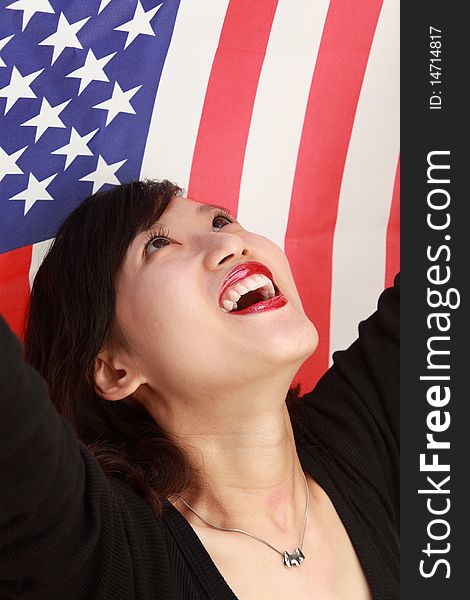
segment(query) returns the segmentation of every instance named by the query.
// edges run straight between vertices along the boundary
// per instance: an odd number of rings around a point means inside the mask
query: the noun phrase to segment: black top
[[[115,478],[108,478],[65,420],[57,413],[48,396],[47,385],[35,370],[21,360],[21,345],[0,316],[0,598],[98,600],[237,600],[186,518],[167,500],[163,519],[158,521],[143,499],[126,484]],[[399,594],[399,274],[393,286],[380,295],[377,312],[359,325],[359,338],[346,350],[333,353],[333,364],[312,391],[302,397],[291,419],[300,463],[328,494],[350,537],[368,581],[374,600],[397,600]]]

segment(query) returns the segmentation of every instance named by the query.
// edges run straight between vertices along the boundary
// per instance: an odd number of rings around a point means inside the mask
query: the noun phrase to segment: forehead
[[[203,215],[218,209],[229,211],[226,207],[216,204],[204,203],[188,198],[178,197],[174,197],[165,211],[158,221],[160,223],[168,223],[172,221],[175,215],[180,215],[197,216]]]
[[[173,198],[168,206],[157,222],[163,224],[170,223],[174,220],[176,216],[187,216],[191,217],[206,213],[214,209],[215,205],[202,203],[192,199],[175,196]]]

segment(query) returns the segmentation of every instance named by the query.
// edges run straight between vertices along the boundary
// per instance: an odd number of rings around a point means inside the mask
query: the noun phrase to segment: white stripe
[[[384,0],[370,54],[358,104],[343,176],[339,201],[338,216],[334,235],[330,335],[330,365],[332,351],[348,347],[357,336],[358,323],[369,316],[376,308],[378,296],[384,287],[386,259],[386,236],[399,151],[399,5],[396,0]]]
[[[219,0],[215,2],[208,0],[182,0],[179,8],[173,33],[157,93],[141,170],[141,178],[166,178],[187,189],[189,183],[192,160],[204,101],[211,70],[229,0]]]
[[[54,239],[50,239],[40,242],[36,243],[32,245],[32,251],[31,262],[29,272],[29,278],[30,288],[31,288],[38,269],[51,245]]]
[[[269,238],[283,248],[288,220],[290,202],[298,152],[311,82],[329,4],[328,0],[292,4],[292,0],[280,0],[274,18],[258,86],[246,149],[241,185],[237,217],[244,227]]]

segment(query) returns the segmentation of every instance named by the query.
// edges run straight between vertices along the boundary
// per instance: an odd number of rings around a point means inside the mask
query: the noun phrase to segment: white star
[[[38,200],[53,200],[53,197],[48,193],[46,189],[51,182],[56,177],[57,173],[39,182],[34,175],[30,172],[29,177],[28,185],[26,189],[9,199],[12,200],[25,200],[24,211],[24,216]]]
[[[72,24],[69,23],[63,13],[60,13],[57,31],[39,43],[39,45],[53,46],[54,47],[51,65],[56,61],[65,48],[75,48],[82,49],[82,46],[76,35],[78,32],[90,18],[88,17]]]
[[[9,41],[14,37],[14,34],[7,37],[0,39],[0,51],[4,48]],[[0,56],[0,67],[5,67],[6,65]]]
[[[93,152],[88,148],[88,143],[99,130],[98,128],[85,135],[81,136],[73,126],[72,128],[69,143],[53,151],[52,154],[65,155],[66,159],[64,169],[65,171],[77,156],[92,156]]]
[[[150,22],[162,5],[162,3],[146,12],[144,10],[140,1],[138,0],[135,12],[133,18],[129,21],[115,28],[118,31],[124,31],[128,33],[124,48],[125,49],[135,40],[137,36],[141,34],[154,36],[156,35],[150,24]]]
[[[21,149],[9,155],[0,147],[0,183],[6,175],[13,174],[23,174],[23,172],[16,163],[27,147],[27,145]]]
[[[101,81],[108,82],[109,80],[103,69],[111,59],[115,56],[116,52],[101,58],[98,60],[90,48],[89,50],[83,66],[66,75],[66,77],[76,78],[80,78],[80,85],[78,95],[93,81]]]
[[[71,99],[53,107],[49,104],[48,100],[44,97],[41,105],[40,112],[35,116],[20,125],[23,126],[32,126],[36,127],[35,142],[37,142],[47,129],[51,127],[58,128],[65,128],[66,126],[60,118],[59,115],[69,103]]]
[[[99,9],[98,10],[98,15],[102,12],[111,1],[112,0],[101,0]]]
[[[81,178],[80,181],[89,181],[93,182],[93,187],[92,194],[99,190],[102,186],[106,184],[118,185],[121,183],[115,175],[115,173],[127,160],[127,159],[108,165],[100,154],[98,157],[98,162],[96,170]]]
[[[15,66],[13,66],[10,82],[8,85],[0,89],[0,98],[3,97],[7,98],[4,114],[5,116],[19,98],[37,98],[36,94],[31,90],[30,85],[42,72],[44,69],[31,73],[23,77]]]
[[[37,12],[47,13],[54,14],[54,10],[49,1],[50,0],[34,0],[34,3],[30,0],[17,0],[5,8],[15,10],[19,10],[23,11],[22,22],[22,31],[23,31],[32,17]]]
[[[122,90],[118,82],[116,80],[111,98],[92,107],[101,109],[108,110],[105,127],[120,113],[137,114],[130,103],[130,101],[143,85],[140,85],[125,92]]]

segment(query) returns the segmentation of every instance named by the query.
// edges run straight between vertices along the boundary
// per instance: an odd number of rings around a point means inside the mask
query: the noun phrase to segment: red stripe
[[[306,313],[318,329],[320,340],[316,352],[303,365],[294,379],[294,383],[301,383],[303,393],[310,390],[328,367],[333,236],[337,217],[338,202],[345,161],[360,91],[382,3],[378,0],[364,0],[360,2],[345,0],[332,0],[329,7],[310,91],[296,169],[285,247]]]
[[[188,197],[207,203],[220,201],[236,215],[244,156],[256,92],[274,15],[278,0],[232,0],[229,4],[210,76],[196,142],[188,188]]]
[[[29,272],[32,255],[32,246],[26,246],[0,255],[0,271],[1,275],[0,298],[0,312],[3,316],[13,331],[22,339],[24,334],[24,320],[26,307],[30,292],[29,277]]]
[[[390,213],[387,231],[386,244],[386,258],[385,281],[385,287],[392,286],[394,278],[400,268],[400,159],[398,159]]]

